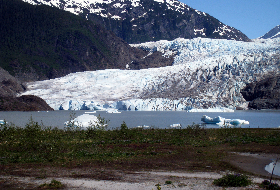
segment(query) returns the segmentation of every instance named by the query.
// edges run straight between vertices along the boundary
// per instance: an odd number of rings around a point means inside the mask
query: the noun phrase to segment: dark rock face
[[[1,84],[0,93],[0,97],[5,97],[10,96],[15,97],[17,93],[19,93],[25,90],[25,88],[23,84],[14,77],[12,76],[6,71],[0,67],[0,86]]]
[[[280,109],[280,75],[276,75],[278,76],[270,76],[258,82],[251,83],[246,86],[241,92],[241,93],[245,99],[245,100],[250,101],[248,107],[254,109]]]
[[[0,93],[0,111],[49,111],[53,110],[44,100],[38,97],[32,95],[16,97],[17,94],[24,91],[25,90],[25,86],[18,80],[14,77],[12,76],[6,71],[0,67],[0,86],[1,84]]]
[[[23,95],[25,96],[15,97],[0,97],[0,111],[53,111],[53,109],[42,99],[36,96],[30,95]]]
[[[249,103],[248,107],[254,109],[280,109],[280,99],[264,99],[258,98]]]
[[[129,64],[129,68],[133,70],[145,69],[150,68],[155,68],[169,66],[173,65],[174,57],[167,58],[163,57],[161,52],[153,52],[152,54],[146,57],[144,58],[146,59],[138,59],[133,61]],[[139,50],[141,49],[137,49],[137,51]]]

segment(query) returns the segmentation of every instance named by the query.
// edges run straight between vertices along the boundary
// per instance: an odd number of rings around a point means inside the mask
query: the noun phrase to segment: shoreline
[[[92,170],[90,167],[59,168],[45,168],[43,167],[34,169],[30,168],[15,168],[12,175],[0,175],[0,186],[6,183],[11,187],[14,188],[28,187],[28,189],[37,189],[40,185],[49,183],[54,179],[60,182],[64,185],[64,189],[80,189],[87,190],[91,189],[98,190],[127,190],[132,189],[136,190],[149,189],[156,189],[158,183],[162,190],[167,189],[197,189],[220,190],[225,188],[213,185],[213,181],[229,173],[235,173],[230,171],[192,171],[174,171],[162,170],[140,171],[114,170],[101,168]],[[234,166],[243,168],[243,170],[252,181],[253,182],[250,186],[244,187],[229,187],[226,189],[262,189],[258,186],[262,181],[270,179],[271,174],[265,171],[263,166],[270,163],[272,158],[280,157],[280,154],[240,153],[234,152],[229,158],[233,160],[231,162]],[[280,184],[280,176],[273,175],[272,183]],[[44,168],[46,172],[46,176],[38,177],[38,172],[42,172]],[[97,170],[101,170],[99,176],[95,176]],[[171,184],[166,184],[167,180],[171,182]]]

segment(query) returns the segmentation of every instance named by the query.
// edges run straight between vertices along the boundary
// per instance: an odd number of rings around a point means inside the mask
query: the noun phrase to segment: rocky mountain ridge
[[[280,25],[279,25],[275,27],[268,32],[266,34],[259,38],[262,39],[268,39],[279,38],[280,36]]]
[[[173,40],[179,37],[189,39],[200,37],[218,39],[232,39],[240,41],[251,41],[248,37],[240,31],[234,28],[224,24],[215,18],[206,13],[196,10],[177,0],[70,0],[23,0],[30,3],[38,5],[43,4],[59,8],[79,15],[89,20],[92,20],[102,25],[107,29],[114,32],[119,37],[120,37],[129,43],[139,43],[151,41],[166,40]]]

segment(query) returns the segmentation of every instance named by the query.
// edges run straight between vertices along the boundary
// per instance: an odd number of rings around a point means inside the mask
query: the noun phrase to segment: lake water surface
[[[220,116],[229,119],[240,119],[244,120],[249,121],[250,125],[243,125],[240,127],[263,128],[278,128],[280,125],[280,111],[268,110],[263,110],[259,111],[246,111],[224,112],[214,113],[216,112],[196,112],[196,113],[181,111],[124,111],[120,113],[107,113],[104,111],[98,111],[92,115],[99,115],[109,121],[109,127],[112,128],[120,127],[124,120],[128,127],[135,127],[140,125],[144,125],[151,126],[158,128],[169,128],[169,126],[173,124],[180,123],[184,127],[194,124],[198,124],[202,123],[200,118],[204,115],[212,117]],[[64,122],[70,120],[72,114],[76,116],[83,115],[86,111],[83,111],[61,111],[39,112],[22,112],[18,111],[8,112],[0,112],[0,120],[5,120],[18,126],[24,127],[29,121],[32,115],[32,119],[40,123],[42,122],[45,126],[49,126],[61,128],[64,128]],[[206,125],[207,128],[218,128],[218,125]]]

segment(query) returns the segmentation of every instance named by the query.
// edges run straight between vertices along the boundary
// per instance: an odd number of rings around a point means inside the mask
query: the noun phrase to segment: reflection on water
[[[270,163],[270,164],[265,167],[266,168],[264,169],[270,173],[272,173],[273,167],[274,169],[273,174],[279,176],[280,176],[280,163],[278,159],[278,162],[274,161]],[[274,167],[275,165],[275,169]]]

